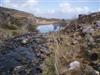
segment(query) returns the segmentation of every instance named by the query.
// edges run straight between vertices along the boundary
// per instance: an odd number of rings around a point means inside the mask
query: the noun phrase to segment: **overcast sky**
[[[78,16],[77,15],[81,13],[82,14],[87,14],[87,13],[100,11],[100,0],[0,0],[0,6],[11,8],[20,10],[32,13],[36,15],[37,16],[39,16],[51,18],[67,18],[65,19],[69,18],[73,18]]]

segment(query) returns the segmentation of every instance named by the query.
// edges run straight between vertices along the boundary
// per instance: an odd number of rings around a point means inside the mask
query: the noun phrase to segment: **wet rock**
[[[42,63],[44,59],[48,56],[49,52],[47,45],[45,44],[46,40],[46,38],[43,37],[45,36],[37,35],[32,36],[34,35],[25,34],[27,35],[22,35],[18,37],[6,40],[4,43],[4,47],[3,45],[4,48],[0,50],[0,75],[14,75],[12,74],[17,75],[40,75],[41,71],[42,73],[42,68],[39,67]],[[42,41],[44,41],[45,39],[45,42]]]

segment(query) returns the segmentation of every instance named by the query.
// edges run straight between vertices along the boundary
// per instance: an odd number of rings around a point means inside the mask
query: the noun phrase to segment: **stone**
[[[82,31],[84,33],[93,33],[94,31],[94,30],[91,25],[85,25],[87,26],[83,26]]]
[[[87,34],[86,33],[85,37],[88,45],[95,45],[95,42],[93,37],[91,36],[93,35]]]
[[[22,39],[21,43],[23,44],[27,44],[28,43],[28,39],[26,38],[24,39]]]
[[[69,66],[70,66],[69,70],[76,70],[80,68],[80,62],[78,61],[74,61],[72,62],[71,62]]]
[[[14,71],[17,71],[21,69],[22,68],[24,67],[22,66],[16,66],[14,69]]]
[[[100,75],[99,71],[95,71],[97,75]]]

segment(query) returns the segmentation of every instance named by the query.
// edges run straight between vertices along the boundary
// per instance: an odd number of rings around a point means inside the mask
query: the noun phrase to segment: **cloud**
[[[39,1],[37,0],[2,0],[2,2],[1,6],[8,7],[8,8],[12,8],[25,11],[29,11],[33,9],[35,5],[37,5]]]
[[[100,11],[100,9],[97,10]]]
[[[79,14],[85,14],[89,12],[91,12],[100,11],[100,8],[98,8],[99,4],[100,1],[96,0],[95,1],[93,0],[54,0],[56,1],[52,0],[49,1],[45,0],[0,0],[0,6],[2,6],[15,9],[20,10],[31,13],[35,14],[37,16],[47,17],[51,18],[49,17],[53,18],[51,17],[60,18],[72,18],[74,15],[75,17]]]
[[[59,4],[60,10],[62,13],[73,13],[77,14],[84,13],[88,13],[89,12],[89,8],[85,6],[83,7],[78,6],[80,7],[76,7],[72,5],[71,4],[66,2],[67,3],[63,3]]]
[[[36,13],[40,13],[41,10],[38,8],[35,9]]]
[[[67,2],[65,3],[61,3],[57,5],[59,5],[57,9],[51,8],[53,9],[49,9],[45,12],[43,12],[43,13],[39,11],[38,15],[37,13],[36,15],[44,17],[53,18],[74,18],[72,17],[76,18],[79,14],[85,14],[89,12],[91,10],[86,6],[81,7],[83,6],[76,6],[71,4]]]
[[[21,6],[26,7],[31,7],[37,4],[38,4],[38,0],[28,0]]]
[[[48,10],[47,13],[52,14],[53,14],[57,11],[53,9],[52,10]]]
[[[82,7],[76,7],[75,9],[76,13],[80,13],[78,14],[83,13],[87,13],[91,10],[87,7],[86,6]]]
[[[68,13],[75,11],[74,10],[72,6],[68,3],[62,3],[59,5],[62,12],[65,13],[67,12]]]

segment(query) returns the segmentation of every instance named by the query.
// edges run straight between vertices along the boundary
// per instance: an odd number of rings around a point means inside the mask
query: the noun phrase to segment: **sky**
[[[87,14],[92,12],[96,12],[100,11],[100,0],[0,0],[0,6],[7,7],[7,8],[11,8],[27,12],[34,14],[34,15],[48,18],[59,18],[64,19],[62,18],[66,19],[75,18],[80,14]]]

